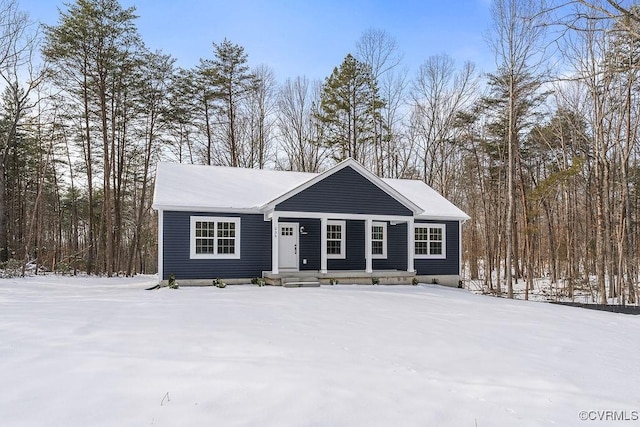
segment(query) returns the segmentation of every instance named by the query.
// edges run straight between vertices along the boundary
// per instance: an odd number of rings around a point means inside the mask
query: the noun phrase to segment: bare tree
[[[374,162],[370,167],[380,176],[385,175],[385,160],[393,155],[388,146],[395,139],[392,130],[393,123],[388,121],[394,119],[398,108],[398,100],[404,90],[406,73],[393,73],[401,64],[403,57],[395,38],[383,30],[371,28],[363,33],[356,44],[356,59],[369,65],[371,70],[371,78],[376,82],[380,96],[385,100],[385,105],[381,109],[381,113],[374,124],[373,131],[372,156],[366,156]],[[376,100],[372,96],[371,103],[372,107],[376,104]],[[395,101],[391,104],[389,100]]]
[[[578,10],[586,8],[588,11],[584,13],[570,14],[571,19],[565,22],[571,22],[571,27],[575,29],[583,29],[587,31],[592,31],[593,27],[578,24],[586,17],[592,20],[605,20],[616,21],[627,31],[636,38],[640,38],[640,10],[632,5],[628,7],[623,5],[622,2],[615,0],[574,0],[562,6],[566,7],[571,4],[578,5]]]
[[[454,143],[460,130],[455,126],[457,114],[471,106],[478,92],[478,78],[473,64],[467,62],[460,70],[456,70],[453,59],[444,54],[428,58],[419,68],[411,93],[413,111],[411,125],[416,130],[414,144],[419,150],[418,156],[421,164],[417,165],[425,182],[445,195],[452,189],[449,184],[453,175],[450,169],[456,170],[459,166],[455,160],[458,150]]]
[[[319,142],[319,129],[312,120],[313,107],[319,103],[320,83],[312,83],[305,77],[298,77],[294,79],[287,79],[281,87],[277,101],[278,109],[277,127],[281,146],[285,156],[276,156],[277,166],[282,169],[309,172],[318,172],[326,155],[325,150]]]
[[[252,74],[256,77],[256,83],[254,88],[248,95],[246,101],[246,112],[249,130],[248,135],[248,141],[245,142],[243,165],[246,167],[255,167],[263,169],[271,157],[273,138],[275,117],[276,97],[276,80],[275,75],[272,69],[265,65],[259,65],[252,70]]]
[[[523,89],[531,91],[530,87],[533,78],[540,73],[539,66],[542,62],[541,51],[543,51],[544,25],[544,3],[536,0],[494,0],[491,7],[493,25],[490,43],[495,55],[498,72],[495,77],[500,80],[506,89],[508,102],[506,113],[507,117],[506,139],[507,149],[507,196],[508,200],[505,263],[508,297],[513,299],[513,268],[512,264],[515,214],[515,190],[514,179],[516,167],[516,161],[519,156],[519,122],[522,118],[518,107],[519,102],[524,96]],[[531,272],[529,272],[527,290],[532,284]],[[526,216],[527,208],[522,206]]]
[[[18,141],[17,136],[18,128],[25,115],[34,105],[30,95],[42,81],[45,69],[35,70],[33,66],[35,53],[37,49],[38,34],[33,25],[28,19],[28,15],[18,9],[18,2],[14,0],[0,0],[0,88],[4,88],[4,125],[0,131],[0,261],[5,261],[9,258],[7,228],[7,207],[6,170],[10,157]]]

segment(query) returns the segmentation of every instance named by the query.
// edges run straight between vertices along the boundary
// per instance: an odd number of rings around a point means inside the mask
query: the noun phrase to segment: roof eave
[[[229,207],[222,207],[199,205],[176,205],[157,203],[153,203],[151,207],[155,210],[170,211],[181,211],[200,212],[223,213],[255,214],[262,214],[258,207],[245,208]]]
[[[420,220],[425,220],[448,221],[460,221],[464,222],[472,218],[467,215],[446,215],[442,216],[436,215],[429,215],[421,214],[415,216],[415,219]]]

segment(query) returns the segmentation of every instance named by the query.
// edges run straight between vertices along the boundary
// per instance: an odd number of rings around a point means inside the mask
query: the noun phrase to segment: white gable
[[[159,162],[157,170],[153,205],[155,209],[169,210],[235,211],[260,212],[261,207],[312,180],[320,174],[312,173],[195,165]],[[421,219],[452,220],[466,220],[470,217],[422,181],[395,179],[381,179],[400,195],[410,201],[422,211],[415,216]]]

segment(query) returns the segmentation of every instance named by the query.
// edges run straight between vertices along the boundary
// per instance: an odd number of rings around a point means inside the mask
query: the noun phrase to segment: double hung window
[[[444,224],[415,224],[414,228],[415,230],[415,258],[446,258],[446,241],[445,236],[446,232],[446,228]]]
[[[232,259],[240,257],[240,218],[207,217],[201,216],[192,216],[190,224],[190,256],[192,259],[205,258],[221,258]]]

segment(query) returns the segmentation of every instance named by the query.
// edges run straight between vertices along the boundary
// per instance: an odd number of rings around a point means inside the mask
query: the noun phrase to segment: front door
[[[279,223],[279,234],[278,249],[279,269],[284,270],[293,270],[297,271],[299,268],[299,263],[298,248],[299,244],[298,231],[298,223]]]

